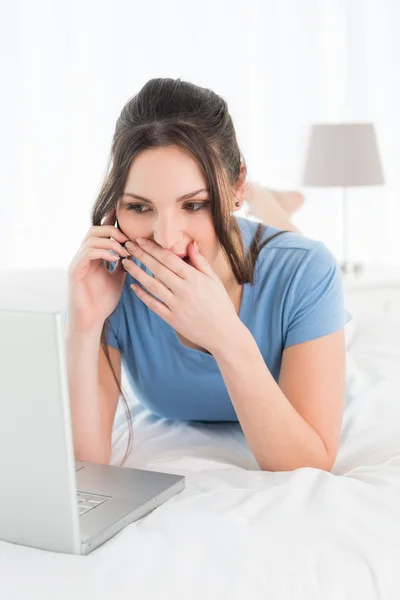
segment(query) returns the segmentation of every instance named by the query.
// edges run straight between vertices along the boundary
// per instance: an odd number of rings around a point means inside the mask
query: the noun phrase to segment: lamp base
[[[348,276],[358,276],[363,271],[363,267],[362,263],[358,262],[350,261],[344,261],[340,263],[340,267],[343,275]]]

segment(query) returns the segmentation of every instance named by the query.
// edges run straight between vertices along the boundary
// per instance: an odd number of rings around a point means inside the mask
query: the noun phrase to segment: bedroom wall
[[[301,176],[309,127],[313,122],[353,120],[375,121],[387,183],[382,188],[349,191],[350,252],[365,262],[400,264],[399,207],[400,173],[397,164],[400,153],[400,91],[399,78],[400,40],[395,26],[400,16],[400,5],[394,0],[382,2],[371,0],[281,0],[215,1],[192,3],[180,0],[139,5],[127,0],[68,1],[22,0],[7,4],[6,15],[0,25],[1,63],[5,93],[1,97],[1,189],[0,202],[3,248],[2,267],[68,266],[90,224],[89,213],[105,171],[115,122],[124,103],[152,77],[179,77],[213,89],[227,99],[251,179],[278,189],[299,189],[306,194],[306,203],[293,220],[305,234],[322,240],[341,259],[341,207],[339,190],[302,189]]]

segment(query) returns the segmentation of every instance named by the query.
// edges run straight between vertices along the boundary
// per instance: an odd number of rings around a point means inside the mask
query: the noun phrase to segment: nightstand
[[[363,271],[357,275],[343,275],[343,285],[346,308],[356,316],[361,314],[375,316],[385,314],[400,317],[400,266],[374,265],[365,265]]]

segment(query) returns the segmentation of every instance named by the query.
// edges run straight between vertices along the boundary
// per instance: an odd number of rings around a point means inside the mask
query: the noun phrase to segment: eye
[[[135,212],[139,214],[143,212],[147,212],[148,211],[136,210],[140,207],[144,207],[146,205],[140,204],[131,204],[131,203],[126,206],[126,210]]]
[[[198,203],[191,202],[193,203],[188,203],[184,206],[186,210],[188,206],[192,206],[197,207],[192,210],[189,209],[189,212],[199,212],[197,211],[204,209],[208,204],[209,206],[209,201],[206,201]]]
[[[197,212],[206,208],[210,203],[209,201],[204,201],[202,202],[191,202],[184,205],[184,209],[191,213]],[[151,209],[147,210],[140,210],[140,208],[146,208],[146,205],[137,203],[130,203],[125,206],[128,211],[132,211],[138,214],[148,213]],[[189,207],[195,207],[193,208],[187,208]]]

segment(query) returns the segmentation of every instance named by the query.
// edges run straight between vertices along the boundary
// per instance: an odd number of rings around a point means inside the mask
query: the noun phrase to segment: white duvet
[[[0,542],[0,599],[8,599],[139,599],[275,599],[306,600],[371,599],[399,600],[400,596],[400,377],[400,323],[383,318],[373,323],[359,323],[355,340],[348,353],[348,394],[339,453],[332,474],[306,467],[292,472],[269,473],[260,471],[238,426],[234,424],[207,425],[178,423],[155,418],[135,404],[134,443],[128,466],[186,475],[186,489],[153,512],[125,528],[112,539],[86,557],[59,554]],[[121,401],[114,431],[112,464],[119,464],[126,448],[128,431]]]

